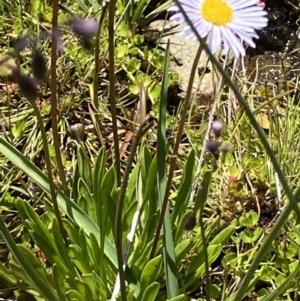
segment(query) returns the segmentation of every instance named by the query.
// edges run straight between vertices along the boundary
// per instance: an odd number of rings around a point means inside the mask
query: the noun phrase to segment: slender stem
[[[58,131],[57,118],[57,97],[56,93],[57,93],[56,89],[57,85],[56,69],[57,51],[57,43],[56,38],[54,34],[52,34],[51,57],[51,105],[52,131],[54,147],[58,170],[59,175],[64,193],[68,195],[68,188],[64,170],[61,157],[59,137]],[[52,22],[52,30],[57,29],[58,23],[58,0],[53,0],[53,8],[52,13],[53,11]]]
[[[173,153],[170,159],[170,166],[167,184],[166,190],[161,210],[159,221],[156,229],[156,233],[150,255],[150,260],[154,257],[159,239],[160,234],[167,206],[173,178],[173,174],[176,166],[176,161],[179,148],[181,142],[181,138],[183,133],[185,121],[190,102],[191,95],[193,83],[201,53],[204,47],[201,46],[200,45],[193,63],[186,96],[183,109],[181,115],[180,122],[176,139],[176,142]]]
[[[109,3],[109,18],[108,23],[109,23],[108,27],[109,35],[109,67],[110,89],[110,95],[109,100],[110,98],[111,111],[113,127],[114,147],[115,159],[117,186],[120,187],[121,183],[120,166],[120,162],[119,145],[117,125],[116,100],[115,89],[115,62],[114,51],[115,47],[114,30],[114,17],[116,0],[111,0]]]
[[[49,183],[52,202],[54,209],[55,214],[57,219],[60,230],[66,246],[68,246],[68,242],[65,230],[63,226],[63,225],[57,201],[57,196],[54,183],[53,178],[51,167],[51,163],[46,133],[42,117],[38,108],[35,101],[30,102],[33,108],[38,121],[39,126],[41,131],[41,135],[43,142],[43,148],[45,156],[46,165]]]
[[[236,96],[240,104],[244,109],[246,114],[250,121],[252,126],[256,131],[266,151],[269,156],[281,182],[283,188],[286,193],[289,200],[299,220],[300,220],[300,210],[298,206],[295,198],[287,182],[279,164],[273,151],[269,144],[267,139],[261,127],[258,123],[255,117],[252,113],[250,108],[247,102],[233,82],[228,74],[214,56],[211,52],[209,48],[206,44],[204,40],[197,31],[193,23],[189,18],[183,8],[180,0],[174,0],[180,11],[184,17],[186,22],[191,28],[204,49],[208,55],[213,65],[216,66],[219,71],[224,78],[224,79],[232,89]]]
[[[205,235],[205,228],[203,220],[203,205],[202,203],[200,209],[199,222],[200,228],[202,241],[203,247],[204,259],[205,267],[206,285],[206,297],[207,301],[210,301],[210,286],[211,282],[210,279],[209,264],[208,257],[208,253],[207,249],[208,247]]]
[[[206,150],[206,143],[208,139],[209,141],[209,135],[214,118],[217,107],[220,92],[223,80],[223,77],[221,76],[217,90],[215,94],[215,97],[213,105],[210,113],[208,125],[204,138],[202,149],[200,155],[195,178],[193,182],[190,196],[189,201],[190,206],[193,203],[196,192],[197,191],[200,174],[204,161]],[[226,61],[225,59],[224,66],[225,68]]]
[[[140,140],[147,131],[153,126],[154,121],[155,120],[151,118],[150,120],[146,120],[143,124],[139,129],[134,140],[127,162],[121,187],[118,199],[115,226],[115,234],[117,255],[119,272],[120,285],[121,291],[122,301],[126,301],[127,299],[126,295],[125,280],[125,276],[123,266],[122,233],[122,215],[127,185],[132,166],[137,148],[139,144]]]
[[[93,98],[96,109],[99,110],[98,90],[98,76],[99,70],[100,42],[100,37],[103,23],[104,19],[108,6],[108,2],[106,2],[104,7],[103,7],[101,15],[99,21],[98,34],[97,32],[95,43],[95,66],[93,84]],[[104,144],[103,140],[102,143],[103,144]]]

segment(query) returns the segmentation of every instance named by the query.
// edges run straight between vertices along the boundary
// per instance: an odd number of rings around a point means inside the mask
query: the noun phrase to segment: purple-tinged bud
[[[45,77],[47,73],[47,68],[44,56],[43,55],[40,50],[36,50],[33,56],[31,64],[32,70],[34,75],[37,79],[41,81],[44,80]]]
[[[67,127],[67,133],[71,138],[75,140],[79,143],[81,143],[83,141],[84,137],[84,125],[80,123],[76,123],[76,124],[71,125]]]
[[[210,151],[213,156],[214,156],[216,160],[218,159],[220,154],[220,150],[218,142],[217,142],[214,140],[208,140],[206,143],[206,149]]]
[[[189,231],[193,230],[194,226],[195,228],[196,222],[196,217],[194,213],[192,213],[188,216],[187,216],[184,227],[185,227],[185,230]]]
[[[21,92],[29,101],[35,101],[37,98],[38,91],[36,79],[20,74],[17,79],[18,84]]]
[[[221,136],[222,130],[222,123],[219,119],[215,119],[212,123],[211,128],[211,130],[214,134],[217,139]]]
[[[80,37],[85,40],[89,40],[96,36],[98,32],[99,26],[98,22],[94,19],[90,18],[86,19],[76,18],[75,16],[72,20],[71,18],[71,27],[74,33]]]

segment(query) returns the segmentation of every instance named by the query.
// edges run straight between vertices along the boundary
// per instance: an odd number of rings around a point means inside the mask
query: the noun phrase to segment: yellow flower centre
[[[204,0],[202,4],[201,10],[200,12],[202,17],[208,22],[212,23],[216,25],[221,26],[228,24],[233,18],[233,11],[231,7],[227,4],[226,0]]]

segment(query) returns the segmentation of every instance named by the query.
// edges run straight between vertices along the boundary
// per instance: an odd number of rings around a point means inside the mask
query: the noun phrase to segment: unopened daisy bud
[[[32,60],[31,65],[33,72],[34,76],[39,80],[41,81],[44,80],[45,77],[47,72],[47,68],[45,60],[43,54],[40,52],[42,51],[36,50],[34,54]]]
[[[208,140],[206,143],[206,149],[210,151],[211,153],[215,158],[217,160],[219,157],[220,152],[219,145],[216,141],[212,140]]]
[[[211,127],[211,129],[217,139],[218,138],[221,136],[222,130],[222,123],[219,119],[215,119],[212,124]]]
[[[185,225],[185,230],[189,231],[193,230],[194,226],[195,228],[196,222],[196,217],[194,213],[192,213],[186,218]]]
[[[84,125],[80,123],[78,123],[68,126],[67,130],[67,134],[73,139],[80,143],[83,141],[84,137]]]
[[[76,18],[76,17],[71,20],[71,26],[74,33],[85,40],[89,40],[96,36],[98,31],[99,26],[97,21],[96,20],[91,18],[86,19]]]
[[[37,98],[38,91],[36,79],[31,77],[30,77],[20,74],[17,79],[18,84],[21,92],[29,101],[35,101]]]

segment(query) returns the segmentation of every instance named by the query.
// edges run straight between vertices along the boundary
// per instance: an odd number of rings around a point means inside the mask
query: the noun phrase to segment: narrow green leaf
[[[180,295],[175,297],[171,299],[167,299],[167,301],[186,301],[187,299],[187,297],[183,294]]]
[[[51,286],[49,282],[48,282],[36,272],[34,268],[15,243],[12,237],[7,229],[5,223],[0,215],[0,233],[15,259],[23,270],[30,280],[35,286],[36,290],[47,300],[52,301],[60,301],[55,291]]]
[[[65,283],[61,273],[60,272],[56,264],[54,264],[53,267],[53,279],[54,285],[60,301],[65,301],[66,299],[65,292],[66,294]]]
[[[87,284],[81,280],[80,279],[76,279],[76,283],[78,291],[81,295],[82,296],[84,296],[84,300],[93,300],[93,295],[91,290]]]
[[[4,267],[3,263],[0,263],[0,280],[1,278],[3,279],[9,283],[9,284],[16,285],[17,283],[17,282],[16,278],[12,275],[11,274],[6,267]]]
[[[132,22],[137,22],[138,24],[141,19],[143,12],[145,11],[149,4],[151,0],[141,0],[137,2],[137,7],[135,7],[134,12],[133,19],[132,17]]]
[[[93,295],[93,300],[107,300],[107,294],[106,287],[103,282],[95,272],[91,273],[93,274],[86,274],[82,275],[82,278],[83,280],[89,287],[90,288]]]
[[[214,237],[210,243],[211,245],[214,244],[224,244],[232,235],[235,229],[235,226],[231,225],[230,225],[225,228],[219,233]]]
[[[157,278],[162,266],[162,260],[161,255],[154,258],[148,262],[142,272],[141,278],[140,285],[141,292],[144,292],[149,285],[153,282],[157,280]]]
[[[199,278],[204,275],[205,271],[205,266],[203,252],[202,253],[192,260],[186,272],[186,277],[185,288],[187,289],[196,282],[198,282]],[[208,264],[210,265],[217,259],[220,254],[222,250],[222,246],[221,244],[217,245],[216,244],[208,246],[207,250],[208,256]]]
[[[76,265],[78,269],[79,269],[81,273],[88,274],[92,272],[92,268],[88,259],[84,254],[83,250],[78,246],[76,245],[70,245],[69,248],[68,254],[69,256]]]
[[[187,207],[193,180],[194,174],[193,169],[194,171],[195,161],[195,152],[193,149],[189,154],[185,164],[182,177],[181,182],[176,199],[174,209],[172,213],[172,223],[174,223],[176,219],[177,218],[181,219],[182,216],[185,212]]]
[[[90,191],[87,185],[82,178],[79,178],[78,185],[78,189],[80,197],[80,198],[84,203],[84,208],[86,208],[86,212],[91,219],[96,223],[97,221],[96,206],[94,200]]]
[[[101,186],[102,181],[105,174],[105,166],[107,158],[106,151],[105,147],[102,147],[99,152],[95,165],[93,176],[93,187],[95,203],[97,218],[97,223],[99,227],[101,227],[101,223],[100,222],[101,218],[103,218],[101,212],[101,200],[100,196],[101,196],[100,192]]]
[[[87,301],[78,291],[74,290],[70,290],[68,291],[67,291],[66,295],[68,296],[69,300],[74,301]]]
[[[28,202],[20,199],[19,198],[16,202],[16,207],[19,213],[24,224],[25,224],[26,220],[29,220],[29,224],[34,231],[41,237],[43,238],[45,242],[49,245],[52,250],[56,249],[55,243],[53,238],[52,235],[48,229],[44,224],[41,219],[29,204]]]
[[[90,238],[90,246],[92,258],[94,263],[95,267],[99,269],[99,265],[104,265],[104,264],[103,260],[105,260],[105,259],[101,260],[100,253],[100,247],[97,238],[93,235],[95,234],[91,233]]]
[[[153,282],[146,288],[142,296],[141,301],[155,301],[160,288],[160,284],[157,282]]]
[[[71,275],[74,277],[78,276],[75,269],[73,264],[70,259],[68,255],[68,251],[65,245],[61,235],[57,220],[54,217],[53,222],[53,227],[52,229],[53,233],[53,237],[56,245],[57,251],[58,254],[62,261],[66,267],[68,275],[71,276]]]
[[[155,155],[150,165],[147,177],[145,192],[144,197],[144,202],[148,202],[149,199],[155,185],[155,183],[157,180],[157,155]],[[154,208],[154,210],[150,210],[150,212],[154,211],[153,214],[157,211],[157,204],[153,204]]]
[[[91,169],[91,165],[88,157],[86,152],[82,146],[80,145],[78,145],[77,150],[77,163],[78,167],[79,177],[82,178],[89,188],[91,188],[92,182]]]
[[[176,262],[178,263],[183,259],[193,246],[193,241],[192,243],[191,239],[185,239],[178,244],[175,249]]]
[[[169,53],[170,42],[168,41],[165,54],[161,94],[159,105],[159,114],[157,131],[157,166],[158,170],[157,175],[159,200],[162,207],[166,190],[167,179],[166,162],[166,148],[167,144],[166,135],[166,120],[167,110],[168,84],[169,74],[170,52]],[[173,238],[172,235],[172,225],[171,225],[169,209],[167,204],[166,212],[165,213],[163,226],[164,238],[164,263],[168,298],[176,297],[179,293],[179,288],[177,276],[175,255]]]

